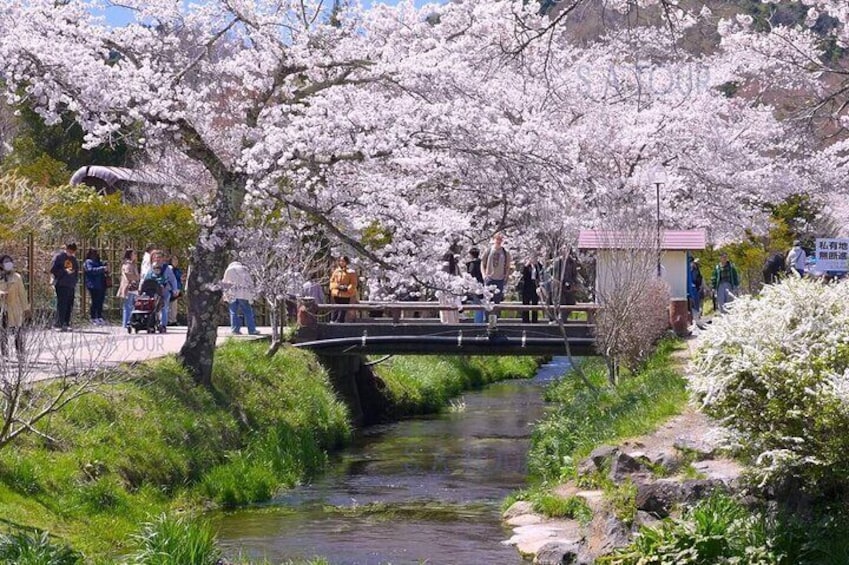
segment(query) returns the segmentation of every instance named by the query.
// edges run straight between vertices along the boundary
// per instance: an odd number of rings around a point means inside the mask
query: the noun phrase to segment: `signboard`
[[[817,269],[821,271],[831,271],[846,272],[849,268],[849,239],[823,239],[817,238],[816,243],[815,254]]]

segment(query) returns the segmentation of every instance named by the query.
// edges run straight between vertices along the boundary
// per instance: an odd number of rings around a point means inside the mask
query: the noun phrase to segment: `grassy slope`
[[[606,384],[606,366],[598,359],[589,360],[583,367],[590,380],[598,387],[597,391],[590,390],[578,379],[567,376],[547,390],[546,399],[554,403],[556,408],[535,430],[529,460],[530,468],[535,479],[551,482],[572,478],[576,463],[596,447],[604,443],[651,432],[662,422],[683,410],[688,399],[683,376],[670,357],[677,344],[671,340],[661,343],[643,370],[637,374],[623,376],[617,388],[608,388]]]
[[[52,418],[43,430],[61,441],[52,446],[33,436],[0,453],[0,514],[6,524],[48,530],[89,555],[102,555],[124,550],[140,523],[164,511],[194,510],[212,505],[233,506],[269,499],[280,487],[291,486],[323,469],[327,451],[343,446],[350,436],[347,410],[334,396],[326,375],[312,354],[286,349],[269,361],[261,344],[237,344],[221,348],[216,359],[214,380],[216,395],[196,386],[172,358],[134,368],[132,380],[110,387],[103,396],[87,396]],[[400,357],[378,367],[398,416],[437,410],[461,390],[510,376],[531,376],[536,362],[526,359],[449,359]]]

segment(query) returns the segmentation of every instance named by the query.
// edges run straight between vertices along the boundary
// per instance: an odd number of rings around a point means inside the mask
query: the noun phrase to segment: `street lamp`
[[[663,166],[657,166],[653,171],[651,181],[655,186],[656,190],[656,234],[657,256],[657,275],[659,279],[662,275],[661,258],[662,249],[661,246],[661,227],[660,204],[660,187],[666,180],[666,173]]]

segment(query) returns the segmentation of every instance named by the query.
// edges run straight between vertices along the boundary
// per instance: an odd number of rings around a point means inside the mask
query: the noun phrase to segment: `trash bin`
[[[688,335],[689,319],[690,312],[689,311],[688,300],[685,298],[673,298],[670,303],[669,310],[669,314],[670,324],[675,334],[680,337],[684,337]]]

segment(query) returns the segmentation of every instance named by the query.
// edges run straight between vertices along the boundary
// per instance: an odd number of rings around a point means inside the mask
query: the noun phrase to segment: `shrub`
[[[716,320],[711,331],[704,334],[703,344],[692,366],[691,387],[707,413],[719,418],[739,433],[743,449],[755,463],[762,485],[792,478],[820,492],[846,487],[849,474],[849,356],[849,283],[827,285],[791,278],[779,285],[767,287],[759,298],[744,297],[734,302],[731,313]]]
[[[144,525],[140,533],[134,536],[139,548],[127,561],[133,565],[213,565],[218,562],[220,555],[213,532],[205,522],[193,520],[183,517],[174,518],[163,514],[154,520]]]
[[[76,565],[83,562],[82,555],[63,544],[58,544],[51,541],[47,533],[33,533],[20,531],[12,534],[0,535],[0,564],[9,565]]]

